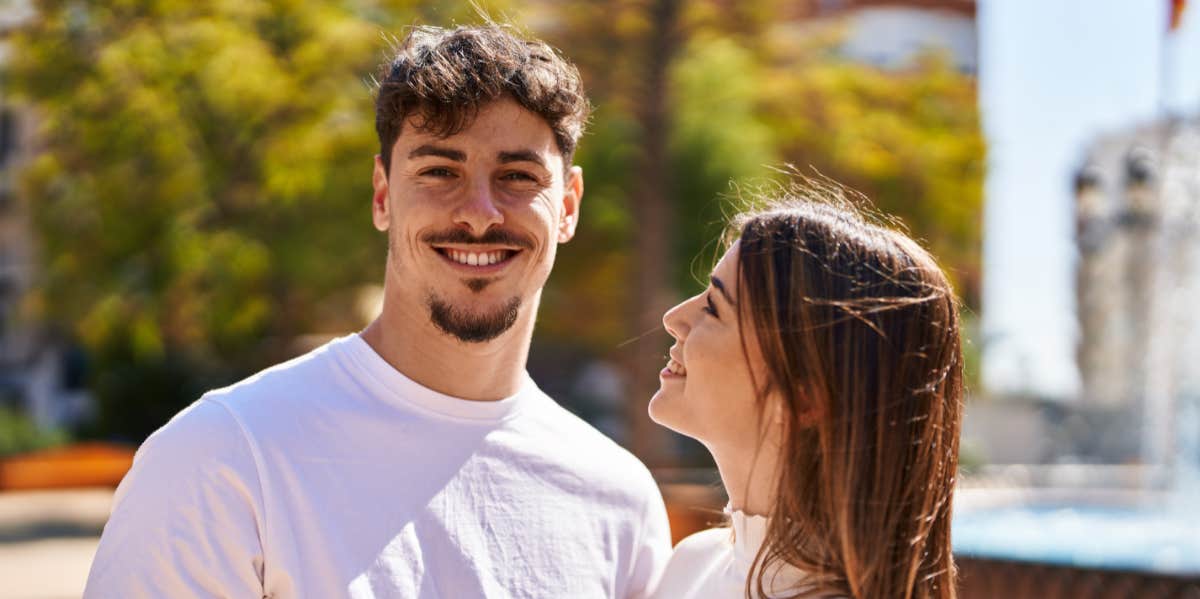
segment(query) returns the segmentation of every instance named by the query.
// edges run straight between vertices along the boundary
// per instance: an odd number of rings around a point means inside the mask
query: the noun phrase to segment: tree
[[[781,179],[775,168],[791,162],[800,172],[822,173],[872,197],[876,206],[906,224],[946,265],[971,308],[978,305],[983,152],[973,78],[957,72],[936,55],[923,56],[907,70],[887,71],[849,60],[839,53],[840,33],[836,27],[806,27],[799,37],[794,23],[776,23],[777,3],[767,0],[739,3],[695,2],[679,8],[669,26],[655,17],[658,2],[614,0],[602,2],[573,2],[540,18],[546,34],[579,63],[590,95],[599,107],[579,155],[588,183],[583,226],[573,246],[564,252],[547,292],[538,334],[586,344],[596,353],[625,364],[630,427],[636,437],[662,433],[645,425],[645,405],[655,385],[646,372],[660,367],[669,342],[657,320],[673,300],[700,289],[716,256],[726,214],[736,206],[734,184]],[[641,439],[632,444],[650,459],[645,450],[662,441]],[[651,280],[668,286],[652,291]]]
[[[47,319],[69,324],[92,356],[91,386],[101,401],[102,431],[137,440],[203,391],[295,354],[301,334],[341,332],[362,325],[353,308],[363,287],[378,283],[386,244],[369,229],[370,157],[376,153],[369,76],[399,24],[478,21],[470,5],[412,0],[346,2],[129,0],[105,4],[42,0],[31,23],[14,33],[6,80],[40,115],[42,149],[26,173],[24,188],[41,236],[45,276],[33,303]],[[527,2],[525,19],[579,65],[597,111],[577,157],[587,176],[583,228],[564,252],[544,294],[538,334],[626,365],[630,417],[640,438],[663,434],[645,420],[645,406],[669,341],[658,323],[663,311],[706,278],[733,182],[769,178],[784,161],[814,168],[867,194],[933,246],[975,306],[978,277],[982,155],[973,81],[931,55],[904,72],[887,72],[841,58],[834,34],[795,36],[775,20],[776,0],[740,2],[653,0],[577,0],[561,3]],[[489,3],[496,15],[509,4]],[[661,446],[662,436],[639,447]]]
[[[362,287],[378,282],[386,244],[369,226],[371,157],[376,153],[370,76],[399,25],[423,13],[425,23],[470,15],[463,9],[437,10],[437,2],[350,2],[127,0],[103,4],[46,0],[36,3],[36,16],[13,36],[7,79],[38,115],[41,150],[26,172],[23,194],[31,204],[45,264],[44,278],[33,302],[45,318],[68,324],[92,355],[92,387],[100,404],[100,432],[138,440],[208,388],[228,382],[296,353],[300,335],[345,330],[362,325],[353,308]]]
[[[849,60],[835,51],[840,40],[836,28],[817,35],[808,30],[803,38],[782,32],[775,36],[770,64],[762,91],[766,114],[784,159],[803,170],[811,168],[868,196],[879,210],[896,217],[937,256],[971,309],[979,306],[985,145],[980,128],[975,78],[956,71],[946,57],[937,53],[922,53],[904,70],[886,70]]]

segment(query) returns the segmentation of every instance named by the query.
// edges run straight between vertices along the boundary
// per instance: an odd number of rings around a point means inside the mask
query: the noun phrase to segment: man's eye
[[[512,181],[533,182],[539,181],[536,177],[528,173],[519,171],[514,171],[504,174],[500,179]]]
[[[434,167],[421,172],[421,176],[429,176],[439,178],[451,177],[455,175],[451,170],[443,167]]]

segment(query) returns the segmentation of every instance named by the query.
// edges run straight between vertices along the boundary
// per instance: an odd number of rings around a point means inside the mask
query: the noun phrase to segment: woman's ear
[[[799,429],[805,429],[814,427],[818,424],[820,415],[819,407],[804,394],[797,398],[796,405],[789,406],[787,400],[781,393],[777,392],[777,387],[767,378],[759,393],[760,397],[764,397],[764,424],[772,427],[779,428],[789,424]]]
[[[762,395],[765,399],[764,409],[763,413],[765,417],[763,421],[764,426],[774,430],[782,432],[788,429],[789,410],[785,399],[778,393],[772,391],[772,386],[768,384]]]
[[[776,398],[771,404],[770,410],[771,414],[772,424],[776,426],[782,426],[786,423],[787,417],[786,410],[783,399],[775,395],[771,396]]]
[[[759,414],[759,429],[760,440],[774,447],[782,447],[786,436],[790,428],[788,424],[788,411],[785,400],[777,393],[768,393],[763,396],[762,410]]]
[[[817,426],[820,414],[819,407],[806,396],[802,395],[799,399],[796,406],[793,406],[794,422],[797,427],[803,429],[811,428]]]

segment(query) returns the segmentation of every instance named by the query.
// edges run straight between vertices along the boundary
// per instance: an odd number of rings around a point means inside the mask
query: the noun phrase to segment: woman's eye
[[[710,295],[706,295],[705,300],[707,304],[701,308],[706,313],[714,317],[718,316],[716,308],[714,304]]]

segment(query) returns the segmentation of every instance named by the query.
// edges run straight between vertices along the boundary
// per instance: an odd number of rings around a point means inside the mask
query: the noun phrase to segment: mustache
[[[477,237],[462,229],[456,228],[439,232],[432,232],[422,235],[421,241],[428,244],[455,244],[506,245],[530,250],[534,249],[534,243],[529,237],[506,229],[495,228],[489,229],[481,236]]]

